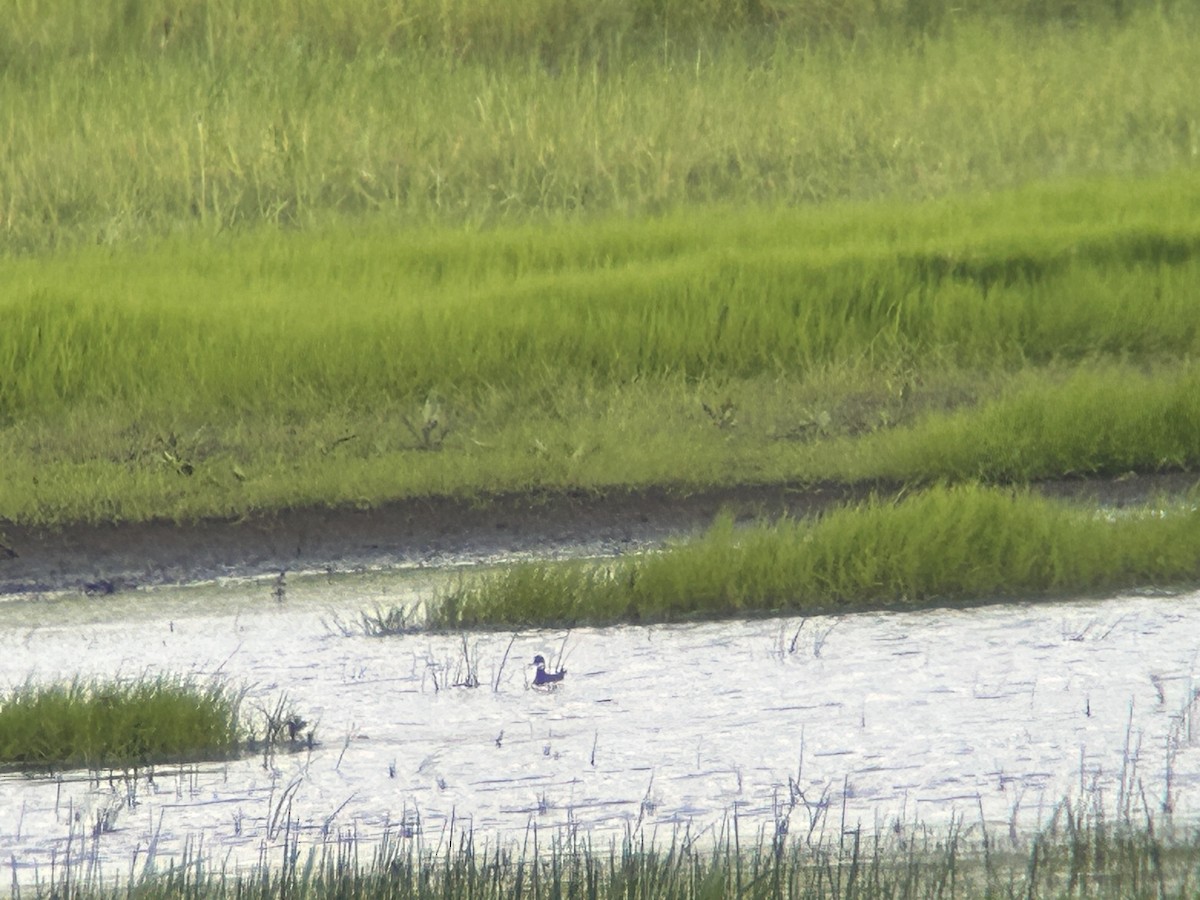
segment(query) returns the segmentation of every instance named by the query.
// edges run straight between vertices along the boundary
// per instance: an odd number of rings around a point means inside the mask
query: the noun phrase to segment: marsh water
[[[181,673],[247,686],[246,712],[271,709],[284,692],[314,732],[314,744],[287,753],[129,773],[8,774],[0,778],[0,857],[10,864],[14,884],[46,879],[65,867],[122,878],[197,855],[223,868],[282,858],[287,841],[372,840],[386,833],[432,847],[465,829],[492,845],[523,841],[535,831],[543,844],[584,832],[596,841],[716,834],[736,816],[743,836],[787,830],[798,838],[895,823],[959,824],[1017,838],[1045,824],[1064,797],[1101,805],[1146,804],[1157,818],[1195,819],[1200,811],[1200,594],[1122,597],[1065,603],[644,627],[373,637],[363,633],[360,612],[418,601],[455,572],[420,570],[290,577],[281,597],[273,581],[230,581],[101,597],[13,597],[0,601],[0,677],[6,687],[23,681]],[[569,670],[557,690],[534,689],[529,661],[539,652]]]

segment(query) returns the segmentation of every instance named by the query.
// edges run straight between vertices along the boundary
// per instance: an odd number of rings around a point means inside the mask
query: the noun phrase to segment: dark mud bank
[[[75,525],[52,530],[32,529],[0,521],[0,594],[70,591],[105,593],[151,585],[194,582],[224,576],[256,576],[281,571],[353,571],[371,567],[473,564],[527,556],[609,555],[650,546],[705,528],[722,509],[742,520],[812,515],[832,505],[897,492],[897,485],[779,484],[684,493],[661,489],[591,493],[530,493],[478,499],[428,498],[404,500],[371,509],[296,509],[234,521],[164,522]],[[1034,487],[1049,495],[1115,507],[1144,503],[1161,494],[1182,494],[1197,485],[1196,474],[1173,473],[1102,479],[1073,479],[1042,482]]]

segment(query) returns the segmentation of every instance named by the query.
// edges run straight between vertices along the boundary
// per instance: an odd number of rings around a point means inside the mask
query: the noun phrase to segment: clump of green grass
[[[431,603],[430,622],[434,628],[503,627],[673,621],[786,612],[805,614],[1075,594],[1190,583],[1200,579],[1200,510],[1193,508],[1129,511],[1109,517],[1028,493],[967,485],[933,488],[895,500],[879,499],[831,511],[814,521],[790,521],[739,528],[726,516],[701,537],[657,553],[605,562],[528,563],[467,580]]]
[[[201,684],[187,678],[162,676],[123,683],[76,679],[69,683],[44,685],[29,682],[0,697],[0,764],[36,767],[86,767],[135,766],[171,761],[226,758],[239,752],[244,735],[239,713],[244,694],[220,683]]]

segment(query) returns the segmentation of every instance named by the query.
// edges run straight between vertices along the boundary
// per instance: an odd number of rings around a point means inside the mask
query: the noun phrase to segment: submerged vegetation
[[[130,682],[106,682],[77,679],[69,683],[46,685],[27,683],[0,696],[0,765],[59,768],[140,766],[161,762],[227,758],[239,752],[247,735],[241,719],[242,694],[220,683],[200,684],[185,678],[163,676]]]

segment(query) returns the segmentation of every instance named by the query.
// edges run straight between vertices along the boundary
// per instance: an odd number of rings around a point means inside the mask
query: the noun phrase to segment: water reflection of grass
[[[305,724],[282,698],[273,711],[267,711],[265,731],[260,740],[251,735],[242,712],[243,693],[217,681],[202,684],[190,678],[161,676],[128,681],[74,680],[68,683],[40,685],[29,682],[0,697],[0,764],[39,768],[102,767],[132,767],[163,762],[229,758],[251,747],[271,753],[276,747],[305,738],[299,732]]]
[[[1200,575],[1200,511],[1186,506],[1111,518],[1019,490],[964,486],[937,487],[895,500],[878,500],[829,512],[818,519],[738,528],[726,517],[700,538],[657,553],[603,562],[527,563],[464,581],[432,605],[430,619],[434,627],[563,625],[625,621],[663,621],[748,614],[831,612],[867,608],[911,608],[937,603],[1068,595],[1154,585],[1163,586],[1194,582]]]

